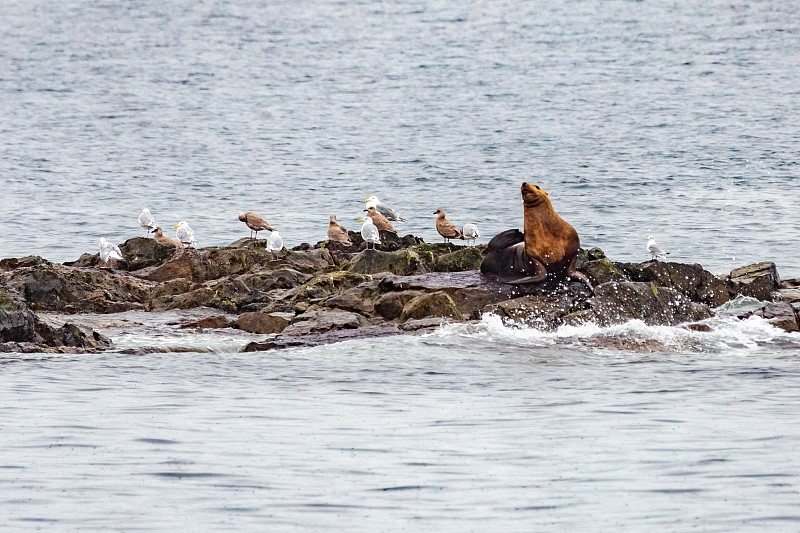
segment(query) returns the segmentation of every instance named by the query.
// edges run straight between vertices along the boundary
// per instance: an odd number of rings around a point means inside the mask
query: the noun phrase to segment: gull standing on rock
[[[141,227],[146,230],[148,237],[150,233],[155,231],[157,226],[154,217],[148,208],[144,208],[138,217],[138,221]]]
[[[366,200],[367,208],[374,207],[377,211],[379,213],[384,216],[391,221],[402,222],[407,221],[401,217],[391,208],[387,205],[380,202],[380,201],[377,197],[373,195]]]
[[[350,239],[346,228],[338,224],[335,214],[331,214],[329,220],[329,226],[327,232],[328,239],[333,242],[339,242],[345,245],[349,246],[353,244]]]
[[[475,224],[470,223],[463,226],[461,230],[461,233],[465,239],[469,242],[471,239],[472,243],[474,247],[476,239],[480,236],[478,228]]]
[[[155,231],[154,236],[155,241],[162,245],[169,246],[173,246],[177,248],[181,248],[183,246],[178,242],[163,235],[163,231],[161,227],[157,227]]]
[[[253,233],[255,230],[255,238],[257,241],[257,233],[260,231],[275,231],[262,217],[253,212],[248,211],[238,215],[238,219],[246,224],[251,231],[251,240],[253,237]]]
[[[377,228],[381,232],[387,232],[397,234],[397,231],[392,225],[386,217],[378,212],[374,206],[370,206],[366,211],[369,218],[371,218],[373,223]]]
[[[365,242],[366,250],[370,250],[370,242],[373,245],[371,249],[375,250],[375,244],[381,244],[379,230],[375,225],[371,217],[368,216],[363,219],[357,220],[364,223],[361,229],[361,235]]]
[[[465,239],[464,235],[460,232],[454,224],[445,218],[445,213],[443,209],[437,209],[433,214],[437,215],[436,224],[437,232],[444,238],[445,242],[449,242],[450,239],[458,238],[459,239]]]
[[[107,264],[110,259],[122,260],[123,256],[121,251],[119,247],[107,241],[101,237],[99,241],[99,254],[100,258],[103,262]]]
[[[280,252],[283,248],[283,242],[282,238],[277,230],[272,230],[272,231],[267,241],[266,248],[267,251],[270,252],[271,258],[271,262],[276,260],[273,252],[277,251]]]
[[[192,245],[197,243],[197,241],[193,230],[189,226],[186,221],[181,221],[179,224],[174,226],[176,229],[176,234],[177,240],[183,245],[187,245],[190,249]]]
[[[656,242],[654,236],[649,236],[647,243],[647,250],[652,256],[652,260],[658,261],[659,259],[666,260],[666,256],[670,252],[665,252]]]

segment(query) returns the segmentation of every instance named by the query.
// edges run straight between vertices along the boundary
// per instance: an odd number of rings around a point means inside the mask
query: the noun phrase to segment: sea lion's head
[[[521,193],[525,207],[536,207],[542,205],[551,205],[547,192],[537,185],[535,185],[524,182],[521,187]]]

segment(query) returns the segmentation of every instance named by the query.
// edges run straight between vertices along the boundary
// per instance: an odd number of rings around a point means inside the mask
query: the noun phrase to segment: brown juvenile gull
[[[342,226],[337,223],[336,214],[331,214],[329,221],[329,227],[327,231],[328,240],[335,242],[340,242],[348,246],[352,245],[347,230]]]
[[[455,225],[446,219],[444,210],[438,208],[433,214],[437,215],[436,224],[437,232],[444,238],[445,242],[449,242],[449,240],[454,238],[465,239],[465,238]]]
[[[170,238],[163,235],[163,231],[161,227],[156,227],[155,231],[154,236],[155,241],[162,245],[169,246],[173,246],[177,248],[181,248],[182,244]]]
[[[250,211],[239,214],[238,219],[246,224],[251,231],[251,235],[250,238],[253,238],[253,233],[255,230],[255,236],[256,240],[258,231],[275,231],[275,229],[268,224],[262,217],[253,212],[248,212]]]
[[[371,218],[374,224],[379,231],[384,231],[392,233],[397,234],[397,230],[393,227],[387,218],[379,213],[373,205],[366,210],[367,216]]]

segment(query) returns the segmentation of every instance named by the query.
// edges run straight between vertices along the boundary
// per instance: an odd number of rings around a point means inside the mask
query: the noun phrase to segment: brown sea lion
[[[549,277],[575,279],[583,282],[591,289],[588,279],[575,268],[580,247],[580,241],[576,230],[556,213],[547,193],[537,185],[523,183],[521,188],[524,210],[524,235],[517,230],[508,230],[495,236],[487,247],[487,255],[481,266],[481,272],[510,276],[522,276],[508,282],[514,284],[538,283]]]

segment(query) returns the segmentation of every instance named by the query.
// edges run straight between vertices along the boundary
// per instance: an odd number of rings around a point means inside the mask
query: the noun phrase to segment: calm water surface
[[[410,220],[401,229],[436,241],[431,212],[442,206],[455,223],[477,222],[486,238],[521,223],[519,183],[532,180],[549,191],[557,210],[579,230],[584,246],[599,246],[616,259],[643,260],[645,238],[652,232],[676,260],[698,262],[717,273],[756,260],[775,259],[783,277],[799,276],[800,132],[800,22],[796,2],[545,1],[401,2],[75,1],[0,2],[0,257],[36,254],[61,262],[95,250],[100,236],[119,242],[141,233],[135,216],[148,205],[166,230],[187,219],[203,245],[222,245],[247,234],[236,213],[254,209],[279,228],[288,246],[322,240],[330,212],[353,229],[367,195],[378,194]],[[261,531],[265,530],[482,531],[798,530],[800,526],[799,334],[783,334],[759,321],[716,320],[708,334],[633,324],[603,330],[589,326],[546,334],[493,322],[446,327],[434,334],[247,355],[236,353],[252,336],[222,331],[197,334],[170,325],[173,315],[92,317],[113,340],[117,351],[99,355],[1,355],[0,360],[0,528],[4,531]],[[140,354],[153,347],[197,350],[192,353]]]

